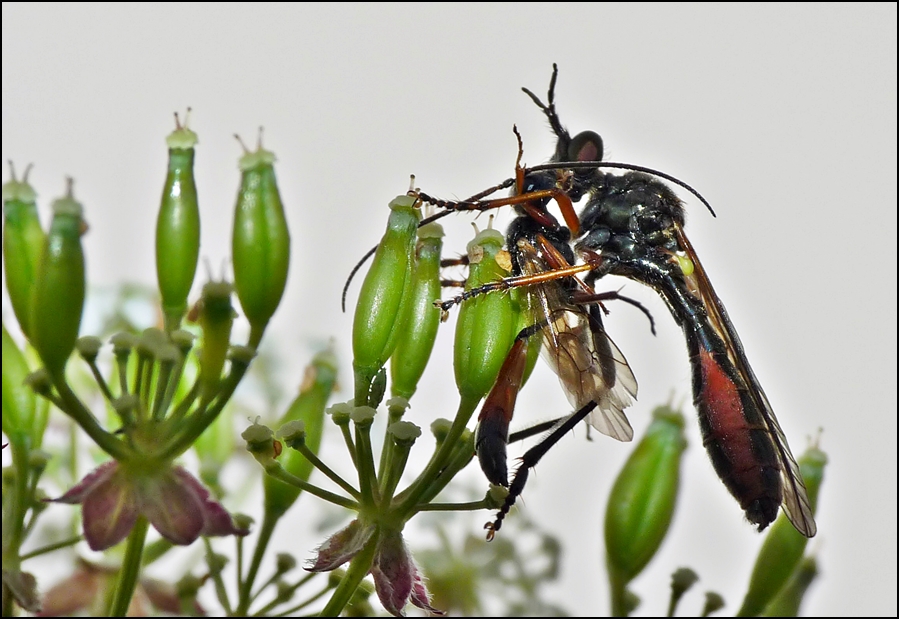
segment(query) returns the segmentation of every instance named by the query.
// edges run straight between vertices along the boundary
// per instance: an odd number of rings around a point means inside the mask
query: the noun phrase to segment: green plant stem
[[[321,597],[329,591],[331,588],[326,582],[326,586],[320,591],[303,602],[280,614],[292,614],[313,602]],[[298,589],[317,575],[316,573],[309,573],[303,577],[298,581],[282,592],[285,598],[289,599]],[[253,614],[253,616],[262,617],[271,616],[268,614],[284,602],[280,595]]]
[[[351,486],[352,485],[341,477],[316,456],[317,455],[304,444],[297,447],[297,450],[312,463],[313,467],[317,469],[352,496],[356,501],[360,500],[360,492]]]
[[[357,423],[355,435],[358,455],[358,472],[361,501],[362,505],[371,505],[378,499],[377,479],[373,457],[373,453],[370,438],[370,432],[371,426],[361,427]]]
[[[387,430],[392,424],[401,420],[407,407],[388,406],[388,421],[385,427],[385,433],[378,472],[378,480],[379,484],[382,489],[386,488],[384,477],[391,468],[388,464],[392,459],[396,446],[395,442]],[[387,493],[382,491],[382,495]]]
[[[16,434],[10,437],[14,476],[14,481],[12,496],[8,498],[4,496],[5,501],[3,517],[3,552],[2,561],[4,572],[18,573],[21,560],[19,552],[23,540],[25,515],[27,510],[28,467],[29,441],[27,435],[21,434]],[[4,617],[13,616],[13,603],[14,597],[4,581],[2,612]]]
[[[270,463],[264,466],[266,473],[283,482],[300,488],[304,491],[336,505],[357,511],[359,510],[359,504],[351,499],[346,498],[327,491],[301,479],[286,471],[278,461],[270,459]]]
[[[281,517],[267,510],[263,518],[253,555],[247,574],[240,587],[236,610],[236,616],[247,616],[249,612],[249,607],[253,600],[252,590],[258,571],[276,525]]]
[[[125,617],[136,588],[141,568],[141,557],[144,544],[149,527],[149,522],[144,516],[139,516],[134,527],[129,535],[122,566],[119,572],[114,595],[108,611],[108,617]]]
[[[76,544],[84,539],[83,535],[78,535],[59,542],[47,545],[22,555],[20,558],[23,561],[63,548],[75,545]]]
[[[629,611],[627,603],[627,580],[613,568],[609,567],[608,574],[610,586],[611,600],[611,617],[625,617],[629,615]]]
[[[398,509],[399,513],[410,513],[428,491],[432,483],[441,473],[452,456],[463,433],[481,398],[469,398],[463,397],[460,402],[458,410],[451,427],[445,439],[424,470],[407,490],[398,496],[402,502]]]
[[[207,563],[210,567],[210,577],[213,581],[217,598],[223,609],[225,616],[232,616],[232,612],[226,588],[222,577],[222,573],[221,569],[213,569],[213,566],[217,561],[210,542],[207,537],[202,537],[206,551],[207,559]]]
[[[475,511],[484,509],[488,509],[492,506],[488,500],[484,499],[478,501],[459,503],[429,503],[421,505],[416,511],[418,512],[431,511]]]
[[[469,441],[458,440],[455,451],[450,456],[445,466],[441,468],[436,478],[428,486],[419,498],[419,505],[430,503],[449,483],[455,476],[460,471],[467,466],[474,456],[474,437],[473,433],[469,433]]]
[[[298,612],[316,601],[325,595],[331,588],[326,586],[325,588],[302,602],[290,608],[271,616],[276,617],[283,617],[294,616]],[[262,612],[261,612],[253,616],[270,616]],[[298,585],[303,583],[296,583]]]
[[[334,591],[333,595],[319,615],[325,617],[338,617],[343,610],[362,581],[370,570],[379,544],[381,532],[380,528],[376,528],[371,537],[362,550],[353,557],[342,579]]]
[[[232,362],[232,369],[222,385],[214,403],[201,413],[193,415],[185,424],[185,429],[172,441],[167,444],[156,457],[163,459],[173,459],[188,450],[202,433],[216,418],[230,399],[246,372],[250,364]]]
[[[115,459],[121,461],[127,460],[130,455],[130,451],[123,442],[102,428],[91,413],[70,388],[63,374],[55,372],[51,374],[51,379],[60,397],[64,406],[62,410],[73,419],[98,446]]]
[[[94,378],[108,402],[112,402],[115,398],[112,394],[106,381],[96,364],[95,359],[87,362],[88,363]]]

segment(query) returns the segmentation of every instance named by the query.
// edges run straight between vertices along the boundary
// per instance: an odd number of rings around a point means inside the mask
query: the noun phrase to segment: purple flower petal
[[[357,519],[352,521],[349,525],[326,540],[317,550],[318,554],[316,559],[311,565],[306,567],[307,571],[318,572],[329,571],[335,569],[344,563],[348,561],[362,549],[371,537],[374,531],[374,525],[364,525]]]
[[[445,612],[435,608],[430,605],[430,596],[425,586],[417,567],[415,567],[414,583],[411,598],[411,602],[417,607],[426,611],[431,614],[442,616]]]
[[[412,593],[416,574],[416,569],[400,532],[386,532],[380,541],[378,549],[371,572],[374,578],[376,591],[382,603],[387,611],[396,616],[404,616],[403,610],[408,602]]]
[[[173,470],[169,470],[165,474],[141,479],[139,495],[141,511],[160,534],[171,542],[181,545],[189,545],[199,537],[204,525],[203,502],[191,486],[183,482],[181,478],[175,474]]]
[[[98,485],[107,480],[114,475],[118,468],[118,461],[112,460],[101,465],[86,476],[77,484],[62,496],[56,499],[50,501],[70,504],[76,504],[81,503],[88,494]]]
[[[208,490],[192,475],[184,467],[176,466],[173,470],[176,477],[187,487],[193,491],[202,505],[203,525],[201,534],[205,536],[247,535],[249,530],[236,527],[231,516],[220,503],[212,499]]]
[[[125,539],[132,529],[139,513],[137,498],[134,489],[117,466],[112,475],[104,475],[100,483],[94,483],[81,501],[84,537],[92,550],[102,550],[112,547]],[[97,469],[72,490],[75,490],[101,470]]]

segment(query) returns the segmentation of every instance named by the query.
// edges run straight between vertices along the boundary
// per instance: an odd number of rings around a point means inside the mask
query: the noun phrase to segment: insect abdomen
[[[692,357],[694,402],[698,412],[703,441],[716,472],[744,510],[748,520],[762,530],[776,518],[783,496],[780,464],[771,435],[762,417],[749,396],[748,390],[739,378],[725,355],[700,348]]]

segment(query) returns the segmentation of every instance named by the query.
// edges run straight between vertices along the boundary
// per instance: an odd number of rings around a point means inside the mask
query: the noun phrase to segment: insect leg
[[[562,421],[539,443],[530,449],[522,456],[520,465],[516,472],[503,505],[492,523],[487,523],[485,527],[488,541],[492,540],[496,533],[501,528],[503,520],[521,494],[528,478],[530,469],[537,465],[542,458],[559,440],[592,412],[598,404],[594,401],[590,401],[580,409]]]

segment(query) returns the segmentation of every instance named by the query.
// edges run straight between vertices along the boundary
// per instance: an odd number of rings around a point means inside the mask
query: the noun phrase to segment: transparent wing
[[[786,437],[760,384],[749,364],[740,340],[719,298],[715,292],[690,242],[678,226],[677,231],[679,244],[687,253],[694,266],[694,273],[690,276],[708,313],[709,320],[725,344],[731,361],[745,383],[754,405],[761,415],[774,442],[780,463],[783,492],[783,510],[796,529],[808,537],[813,537],[816,532],[816,526],[806,488],[797,462],[791,452]]]
[[[559,280],[533,285],[528,287],[528,301],[537,320],[543,323],[542,333],[543,345],[540,353],[558,376],[570,403],[576,411],[593,400],[598,404],[589,417],[589,422],[598,432],[621,441],[630,441],[633,437],[633,430],[623,410],[633,403],[637,390],[636,380],[621,352],[606,334],[599,322],[591,317],[586,309],[569,304],[563,296],[565,289]],[[525,252],[522,258],[523,270],[529,274],[536,274],[547,270],[536,252]]]

